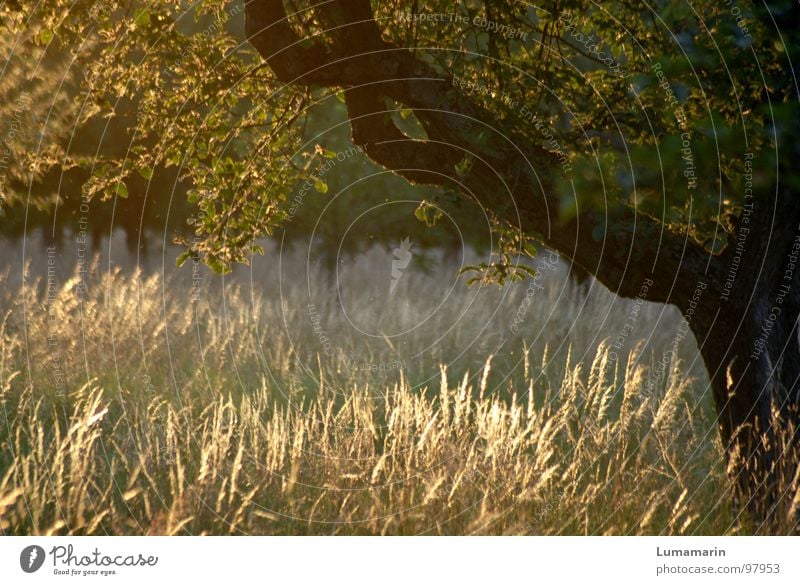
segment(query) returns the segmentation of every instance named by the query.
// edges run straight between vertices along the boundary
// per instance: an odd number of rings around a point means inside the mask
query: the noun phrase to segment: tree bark
[[[797,527],[798,511],[790,509],[795,492],[798,456],[796,431],[800,426],[800,347],[798,340],[798,319],[800,311],[800,211],[797,198],[787,189],[771,202],[764,196],[741,217],[736,242],[731,242],[720,259],[728,268],[727,280],[715,283],[713,295],[694,306],[681,307],[695,335],[710,378],[718,419],[719,432],[729,458],[729,471],[735,483],[737,502],[763,530],[789,522]],[[779,212],[782,221],[775,221]]]

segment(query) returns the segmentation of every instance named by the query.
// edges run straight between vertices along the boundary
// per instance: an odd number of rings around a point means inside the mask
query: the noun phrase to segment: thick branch
[[[625,206],[608,210],[584,210],[567,223],[559,217],[560,201],[551,185],[561,163],[534,138],[508,125],[474,102],[443,75],[405,49],[382,40],[366,0],[345,0],[316,4],[320,20],[331,28],[323,37],[304,49],[299,48],[299,39],[289,26],[281,0],[253,0],[247,5],[248,35],[280,80],[287,83],[345,88],[354,141],[364,146],[370,158],[413,181],[453,187],[454,182],[484,207],[524,232],[535,234],[547,245],[569,257],[620,296],[637,297],[645,280],[652,280],[647,300],[673,303],[685,310],[700,278],[712,288],[724,280],[722,264],[686,236],[668,230],[664,225]],[[429,141],[412,141],[402,134],[387,115],[384,97],[408,105],[428,131]],[[454,165],[469,152],[475,160],[466,177],[457,176]]]
[[[345,95],[354,143],[363,147],[370,158],[413,182],[445,186],[457,187],[457,183],[449,181],[455,178],[455,165],[463,158],[463,154],[445,143],[410,139],[397,128],[391,118],[383,97],[371,84],[346,90]]]

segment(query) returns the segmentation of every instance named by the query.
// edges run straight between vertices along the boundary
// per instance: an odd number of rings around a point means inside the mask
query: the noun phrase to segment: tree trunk
[[[791,509],[795,494],[798,457],[796,432],[800,425],[800,346],[798,340],[798,318],[800,312],[800,215],[786,193],[774,203],[764,201],[754,207],[753,213],[744,215],[736,237],[721,258],[730,268],[725,282],[716,282],[708,297],[678,303],[695,335],[709,375],[718,418],[719,431],[728,457],[729,471],[736,487],[736,503],[757,525],[754,529],[766,531],[790,524],[797,528],[798,511]],[[773,212],[780,210],[781,224],[775,224]]]

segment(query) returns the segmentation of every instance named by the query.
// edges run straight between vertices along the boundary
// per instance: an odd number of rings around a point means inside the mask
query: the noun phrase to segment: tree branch
[[[712,288],[722,281],[722,264],[685,234],[670,231],[663,224],[620,203],[609,210],[584,210],[567,222],[560,217],[561,200],[552,187],[561,162],[541,145],[542,138],[506,123],[476,103],[454,85],[450,76],[440,73],[408,51],[382,39],[367,0],[338,0],[314,3],[321,22],[331,27],[301,48],[300,39],[289,26],[281,0],[252,0],[247,6],[247,30],[255,47],[283,83],[344,87],[354,142],[364,147],[370,158],[414,182],[458,188],[522,232],[538,235],[546,245],[566,255],[617,294],[628,297],[639,296],[644,280],[653,280],[647,299],[688,307],[699,274]],[[392,122],[385,104],[386,97],[409,106],[428,132],[429,141],[409,140]],[[467,153],[475,158],[469,173],[462,177],[454,169]]]

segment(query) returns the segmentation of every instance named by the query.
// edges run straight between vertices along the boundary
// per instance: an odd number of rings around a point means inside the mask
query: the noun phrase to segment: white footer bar
[[[800,583],[798,539],[790,537],[347,537],[0,537],[0,583],[107,583],[116,585],[148,583],[256,583],[348,585],[453,583],[457,584],[578,582],[649,583],[703,582],[708,583]]]

